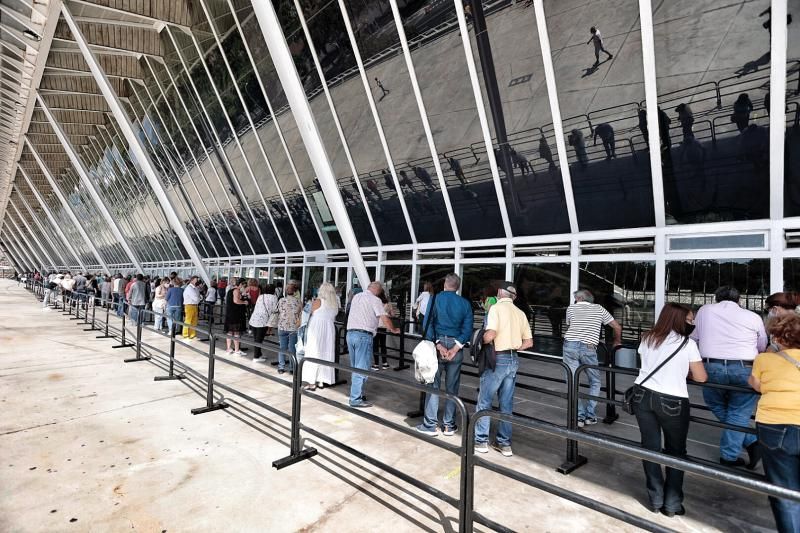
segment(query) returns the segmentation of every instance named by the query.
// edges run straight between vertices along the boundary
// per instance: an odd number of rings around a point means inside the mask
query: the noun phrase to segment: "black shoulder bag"
[[[643,386],[646,381],[647,381],[667,363],[685,347],[689,340],[686,336],[683,341],[675,351],[663,361],[643,379],[641,383],[635,384],[627,389],[624,393],[622,408],[625,413],[634,414],[633,407],[633,398],[638,388]]]

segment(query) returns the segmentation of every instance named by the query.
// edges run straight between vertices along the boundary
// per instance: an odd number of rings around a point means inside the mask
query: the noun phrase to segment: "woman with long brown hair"
[[[688,336],[693,329],[694,315],[689,307],[674,303],[666,303],[653,328],[644,335],[638,350],[641,357],[641,367],[633,399],[633,408],[640,430],[642,447],[654,451],[661,451],[663,433],[663,449],[667,454],[682,457],[686,455],[686,443],[688,431],[690,406],[686,381],[688,374],[694,381],[705,382],[707,377],[697,345]],[[650,510],[670,516],[686,514],[683,505],[683,471],[667,467],[665,478],[660,464],[643,461],[650,506]]]

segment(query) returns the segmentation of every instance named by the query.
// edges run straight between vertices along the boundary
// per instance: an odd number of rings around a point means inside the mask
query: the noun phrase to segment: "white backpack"
[[[433,300],[430,305],[430,317],[426,317],[427,321],[423,333],[423,339],[414,349],[412,353],[414,359],[415,373],[415,379],[422,384],[429,384],[433,383],[438,369],[438,359],[437,350],[434,342],[425,339],[428,330],[435,319],[435,303],[436,295],[433,295]]]

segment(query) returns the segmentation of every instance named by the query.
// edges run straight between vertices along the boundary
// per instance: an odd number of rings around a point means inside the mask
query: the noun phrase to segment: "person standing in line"
[[[184,339],[191,341],[196,339],[196,331],[193,326],[197,326],[199,313],[199,305],[202,299],[198,286],[199,277],[195,276],[191,276],[188,284],[184,289],[184,293],[183,297],[184,303],[185,324],[182,333]]]
[[[278,301],[278,337],[279,343],[278,366],[278,374],[284,374],[287,360],[287,356],[295,355],[297,339],[297,331],[299,328],[303,305],[299,298],[296,295],[298,282],[294,280],[289,280],[286,287],[286,295]],[[288,357],[290,374],[294,371],[294,366],[291,357]]]
[[[317,297],[313,302],[311,308],[311,318],[308,323],[306,334],[305,357],[320,359],[333,362],[335,358],[336,328],[334,322],[339,310],[338,299],[333,285],[327,281],[320,285]],[[335,368],[307,361],[303,364],[302,375],[302,381],[307,384],[303,387],[307,390],[314,390],[318,387],[335,384]]]
[[[351,366],[357,369],[368,370],[373,352],[373,341],[379,322],[383,323],[387,330],[399,335],[400,330],[394,326],[388,318],[383,304],[378,296],[383,289],[383,285],[378,281],[372,281],[366,290],[353,295],[349,308],[346,337]],[[357,408],[370,408],[372,404],[367,402],[363,394],[363,386],[368,376],[357,373],[352,373],[349,406]]]
[[[613,58],[613,55],[604,48],[602,37],[600,31],[596,27],[592,26],[590,29],[591,36],[589,40],[586,44],[594,43],[594,51],[596,60],[594,64],[595,66],[600,64],[599,56],[601,51],[607,54],[609,60]]]
[[[174,330],[177,336],[177,331],[173,329],[176,321],[178,322],[182,321],[183,303],[183,290],[181,286],[181,280],[177,276],[171,280],[169,289],[168,289],[166,294],[167,306],[167,323],[170,334],[170,336]]]
[[[598,365],[597,350],[602,326],[610,326],[614,332],[613,346],[621,345],[622,327],[607,310],[600,305],[594,303],[594,297],[590,291],[582,289],[574,292],[575,303],[569,306],[566,311],[566,321],[568,328],[564,336],[563,351],[563,359],[574,375],[579,365]],[[597,423],[595,408],[597,403],[595,400],[588,400],[580,399],[578,410],[578,426],[593,425]],[[589,395],[598,396],[601,388],[600,373],[597,368],[586,370],[590,384]]]
[[[127,313],[127,306],[128,296],[130,289],[132,285],[132,275],[127,275],[121,280],[120,287],[120,292],[119,305],[117,310],[117,314],[120,318]]]
[[[424,315],[427,310],[429,301],[434,291],[433,284],[429,281],[425,281],[423,284],[423,290],[416,299],[413,306],[414,312],[414,317],[418,324],[422,324],[424,321]]]
[[[167,294],[169,287],[169,279],[165,277],[161,279],[154,292],[153,310],[155,314],[155,322],[154,326],[156,330],[160,332],[163,327],[165,315],[167,311]]]
[[[529,349],[534,345],[530,325],[523,311],[513,304],[518,292],[512,282],[505,281],[500,284],[497,295],[498,301],[490,308],[483,338],[483,343],[493,343],[496,356],[493,367],[490,361],[480,376],[480,385],[476,408],[476,412],[491,409],[496,394],[501,413],[509,414],[513,413],[513,398],[517,373],[519,366],[518,351]],[[511,444],[512,432],[512,423],[501,421],[492,447],[506,457],[513,456]],[[474,448],[477,453],[488,453],[491,418],[482,416],[475,425]]]
[[[448,394],[458,396],[463,358],[463,349],[471,339],[473,324],[473,314],[470,302],[465,298],[457,294],[461,283],[460,277],[454,273],[449,273],[445,278],[443,291],[430,300],[429,308],[425,314],[426,320],[423,324],[423,331],[426,339],[435,342],[438,355],[438,367],[433,383],[429,386],[438,393],[444,376],[445,389]],[[449,399],[446,402],[441,425],[438,416],[439,398],[438,394],[426,394],[423,422],[415,428],[418,432],[434,437],[438,436],[437,427],[441,427],[443,436],[452,436],[457,431],[455,402]]]
[[[247,304],[247,300],[245,296],[247,293],[247,279],[241,278],[238,282],[238,284],[229,290],[226,296],[226,308],[224,326],[224,330],[230,337],[226,337],[226,355],[234,355],[243,356],[245,355],[240,349],[240,340],[241,334],[246,328],[245,319]]]
[[[111,305],[117,310],[117,314],[119,315],[119,310],[120,295],[124,289],[123,284],[122,275],[118,273],[114,275],[112,283],[111,297],[112,297]]]
[[[758,438],[763,454],[764,469],[768,482],[796,491],[800,489],[800,316],[792,312],[770,320],[768,330],[778,348],[778,352],[761,353],[755,359],[751,375],[748,381],[754,390],[761,393],[756,414]],[[800,504],[796,501],[769,497],[778,533],[794,533],[800,530]]]
[[[249,324],[252,329],[255,343],[259,344],[263,342],[268,330],[268,325],[273,315],[277,316],[277,299],[274,294],[274,287],[270,284],[264,284],[260,286],[260,294],[256,300],[254,308],[249,321]],[[260,346],[254,346],[253,362],[268,363],[270,358],[262,355],[262,351]]]
[[[209,324],[209,329],[213,321],[214,308],[218,299],[217,286],[216,280],[212,279],[211,284],[207,289],[203,302],[205,319]]]
[[[225,298],[226,294],[226,289],[228,285],[227,278],[223,277],[218,280],[217,285],[217,300],[224,303]]]
[[[374,362],[371,369],[375,371],[382,369],[380,368],[388,369],[390,366],[387,358],[386,329],[380,326],[376,331],[375,340]],[[385,311],[390,320],[396,316],[396,313],[384,290],[378,296],[381,300],[384,306]],[[382,360],[382,367],[381,364],[381,358]]]
[[[77,272],[74,278],[75,284],[75,291],[77,298],[81,301],[85,301],[87,290],[87,286],[88,278],[81,272]]]
[[[705,363],[709,382],[726,385],[747,386],[753,361],[758,353],[765,351],[768,341],[763,321],[758,315],[739,306],[740,293],[736,288],[729,286],[720,286],[715,293],[715,303],[702,306],[697,312],[695,321],[696,327],[690,337],[698,342],[700,353]],[[757,402],[757,396],[752,392],[740,392],[707,387],[703,389],[705,403],[720,422],[736,426],[749,427],[750,419]],[[754,469],[760,460],[761,452],[755,435],[729,429],[723,429],[720,444],[720,464],[728,466],[745,466],[749,469]],[[740,456],[744,447],[750,459],[747,464]]]
[[[595,128],[593,136],[594,145],[596,145],[597,137],[601,138],[604,149],[607,155],[606,160],[610,160],[616,157],[615,150],[615,137],[613,128],[610,124],[602,123]]]
[[[146,292],[144,279],[141,273],[139,273],[133,278],[128,297],[130,308],[130,317],[133,322],[137,324],[141,323],[143,320],[143,311],[146,304]]]
[[[112,299],[113,282],[110,276],[105,276],[104,280],[100,288],[101,298],[102,304],[104,308],[111,303]]]
[[[666,303],[652,329],[644,335],[638,350],[642,363],[638,376],[635,380],[636,387],[633,399],[633,407],[641,435],[641,443],[643,448],[682,458],[686,457],[686,446],[690,417],[690,405],[686,380],[688,374],[694,382],[706,382],[707,376],[696,343],[687,337],[693,330],[694,315],[687,306],[674,303]],[[646,479],[650,510],[670,517],[685,514],[682,490],[684,471],[667,466],[665,478],[660,464],[642,460]]]
[[[390,90],[387,90],[383,85],[381,81],[376,77],[375,76],[375,81],[377,86],[382,92],[380,99],[381,100],[390,93]]]
[[[70,298],[75,287],[75,280],[71,276],[70,272],[66,272],[62,281],[61,286],[64,294],[66,298]]]

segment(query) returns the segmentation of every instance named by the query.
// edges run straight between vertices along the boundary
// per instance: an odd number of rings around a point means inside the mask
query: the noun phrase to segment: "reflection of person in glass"
[[[588,165],[588,156],[586,150],[584,135],[579,129],[572,129],[568,139],[569,145],[574,148],[580,166],[585,169]]]
[[[378,88],[382,91],[382,94],[380,98],[381,100],[391,92],[385,88],[380,80],[376,77],[375,80],[376,83]]]
[[[448,162],[453,172],[463,187],[466,187],[468,183],[466,178],[464,174],[459,160],[453,157],[449,157]]]
[[[596,60],[595,65],[600,64],[599,55],[601,51],[607,54],[609,60],[613,58],[613,55],[604,48],[601,33],[597,28],[593,26],[589,29],[592,36],[586,44],[594,43],[594,51]]]
[[[555,168],[555,165],[553,157],[552,152],[543,134],[539,141],[538,151],[541,158],[547,161],[549,165],[549,170]]]
[[[374,195],[376,199],[380,200],[382,197],[380,190],[378,188],[376,181],[373,179],[369,179],[366,183],[368,188],[373,195]]]
[[[522,155],[517,152],[512,148],[510,148],[510,155],[512,160],[512,164],[516,166],[520,169],[522,175],[525,175],[527,171],[533,172],[531,167],[527,159]]]
[[[680,103],[675,109],[676,114],[677,113],[679,122],[681,123],[684,142],[695,137],[692,130],[694,120],[692,111],[689,105],[685,103]]]
[[[641,108],[638,112],[638,126],[643,136],[645,143],[649,148],[649,137],[647,121],[646,110]]]
[[[407,187],[410,191],[414,192],[413,184],[404,170],[399,171],[400,178],[399,182],[401,187]]]
[[[415,175],[427,188],[432,190],[435,189],[430,175],[427,170],[423,167],[416,166],[412,168],[415,174]]]
[[[607,155],[606,160],[610,160],[616,157],[615,152],[615,141],[613,128],[609,123],[604,123],[597,126],[594,131],[593,137],[594,145],[596,145],[598,136],[601,138],[603,146]]]
[[[392,177],[390,172],[389,169],[384,169],[384,173],[383,176],[384,182],[387,188],[390,192],[394,189],[394,185]]]
[[[733,106],[733,113],[730,120],[735,123],[739,132],[743,132],[748,126],[751,112],[753,111],[753,105],[747,93],[741,93],[738,97]]]
[[[658,111],[659,132],[662,148],[671,149],[671,141],[670,128],[671,120],[667,114],[659,106]]]
[[[753,164],[756,174],[768,175],[769,169],[769,131],[765,128],[751,123],[742,133],[740,139],[740,150],[741,158]]]

